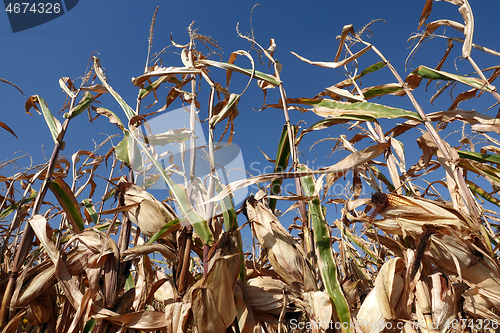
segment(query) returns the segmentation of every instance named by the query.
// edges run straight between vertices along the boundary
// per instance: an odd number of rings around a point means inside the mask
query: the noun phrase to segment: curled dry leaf
[[[192,296],[192,306],[193,316],[199,332],[224,332],[233,321],[236,316],[236,309],[233,292],[236,282],[239,270],[239,255],[238,254],[217,259],[204,279],[193,287]]]
[[[165,308],[165,317],[167,325],[166,327],[168,332],[177,333],[181,333],[185,332],[188,324],[188,320],[190,315],[191,303],[176,302],[176,303],[167,304]]]
[[[308,308],[310,319],[314,327],[319,328],[318,332],[325,332],[331,326],[330,324],[332,320],[333,311],[332,304],[330,297],[327,292],[319,291],[309,292],[303,294],[304,300],[306,302],[308,302],[310,307]]]

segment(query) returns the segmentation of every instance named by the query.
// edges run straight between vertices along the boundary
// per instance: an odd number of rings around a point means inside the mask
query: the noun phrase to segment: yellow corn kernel
[[[394,194],[387,194],[388,207],[389,206],[413,206],[417,204],[413,202],[413,201],[403,196],[398,195]]]

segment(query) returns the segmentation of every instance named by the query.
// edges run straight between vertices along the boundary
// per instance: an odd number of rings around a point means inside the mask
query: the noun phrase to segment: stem
[[[282,100],[284,114],[286,123],[291,156],[293,163],[293,169],[297,172],[297,167],[299,163],[297,150],[294,139],[293,131],[290,122],[288,111],[287,100],[285,91],[282,83],[280,77],[276,61],[274,64],[276,76],[280,82],[279,88]],[[309,226],[307,214],[304,200],[299,200],[299,210],[301,215],[302,225],[302,230],[304,234],[305,246],[305,250],[308,258],[313,258],[313,249],[312,238],[309,231]],[[303,190],[299,178],[295,178],[295,183],[296,191],[298,196],[303,196]]]
[[[183,295],[185,291],[187,279],[187,273],[189,265],[190,256],[192,240],[192,226],[191,228],[187,228],[186,237],[186,243],[185,243],[183,259],[180,276],[179,275],[178,294]]]
[[[190,140],[190,186],[195,182],[195,170],[196,148],[196,142],[194,134],[196,122],[196,111],[195,96],[196,84],[195,75],[191,73],[191,93],[190,118],[190,130],[192,131],[193,135]],[[186,287],[191,249],[193,229],[193,227],[190,223],[186,228],[186,238],[184,246],[183,260],[179,280],[178,291],[181,296],[184,292]],[[194,66],[193,56],[191,48],[193,44],[191,40],[189,54],[190,65]]]
[[[9,280],[0,307],[0,328],[5,327],[9,320],[9,310],[13,292],[14,292],[17,279],[18,273],[30,250],[32,241],[35,234],[29,222],[27,222],[20,242],[18,246],[19,251],[16,251],[15,259],[10,272]],[[39,213],[39,211],[46,193],[49,187],[51,177],[55,167],[61,147],[61,143],[63,139],[71,118],[67,118],[63,124],[62,129],[59,135],[59,139],[54,148],[42,187],[35,200],[32,213],[30,219]],[[71,101],[70,110],[74,107],[75,102],[78,92]]]

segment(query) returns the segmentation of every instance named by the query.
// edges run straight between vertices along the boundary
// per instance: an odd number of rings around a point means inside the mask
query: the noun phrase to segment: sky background
[[[194,21],[199,33],[213,37],[223,49],[222,59],[215,55],[210,59],[226,61],[234,50],[250,50],[250,44],[236,34],[236,26],[239,21],[241,33],[251,32],[249,20],[254,1],[197,1],[188,3],[179,1],[107,1],[81,0],[74,9],[55,20],[22,32],[12,33],[6,13],[0,13],[0,77],[14,83],[24,92],[25,97],[10,85],[0,83],[0,119],[17,134],[18,140],[4,130],[0,130],[2,145],[1,162],[26,154],[30,155],[34,165],[46,162],[52,153],[53,141],[43,118],[34,112],[32,117],[24,112],[24,103],[29,96],[37,94],[44,98],[53,114],[63,123],[63,117],[59,112],[65,101],[65,96],[57,81],[62,77],[70,77],[78,88],[93,53],[99,57],[113,88],[135,109],[138,89],[131,84],[131,78],[142,74],[146,60],[151,19],[156,7],[160,5],[156,19],[152,54],[171,44],[170,35],[176,43],[185,44],[190,40],[186,28]],[[384,19],[371,25],[372,37],[362,36],[378,48],[404,78],[419,65],[436,66],[446,49],[446,40],[437,38],[425,44],[414,56],[409,70],[405,71],[404,63],[413,45],[408,39],[415,32],[425,1],[394,0],[376,1],[264,1],[253,11],[253,26],[256,40],[266,48],[273,37],[278,45],[274,57],[284,65],[281,76],[288,97],[311,97],[346,78],[344,69],[327,69],[308,65],[292,55],[290,50],[315,61],[333,61],[338,45],[337,37],[345,24],[353,24],[356,31],[373,20]],[[263,102],[263,93],[254,82],[242,98],[238,108],[240,113],[235,122],[234,143],[241,148],[247,171],[254,175],[271,169],[272,164],[266,161],[259,149],[273,159],[284,122],[283,112],[275,108],[257,112]],[[88,117],[84,113],[71,122],[65,138],[66,147],[61,156],[70,156],[79,149],[91,150],[109,135],[122,133],[102,117],[89,124]],[[318,139],[346,134],[350,138],[356,133],[339,126],[308,135],[301,145],[301,161],[314,168],[333,165],[346,155],[340,152],[329,156],[335,142],[327,141],[308,149]],[[495,0],[470,1],[475,18],[475,43],[494,49],[500,44],[497,21],[500,3]],[[426,93],[424,84],[414,93],[426,113],[446,110],[452,102],[447,91],[432,105],[428,102],[436,89],[432,82]],[[436,2],[428,22],[439,19],[449,19],[464,23],[457,7],[445,2]],[[456,44],[443,70],[463,74],[472,72],[469,62],[457,58],[461,55],[461,44]],[[421,135],[419,129],[412,129],[404,139],[408,167],[417,161],[421,151],[414,141]],[[396,82],[387,68],[363,79],[363,86]],[[479,99],[462,103],[460,107],[483,112],[495,102],[492,96],[486,94]],[[415,111],[407,97],[387,96],[373,102]],[[498,58],[473,49],[472,55],[481,68],[498,64]],[[171,47],[161,56],[164,66],[182,66],[177,49]],[[302,129],[321,119],[317,116],[294,111],[289,114],[293,123],[303,120]],[[199,98],[201,105],[200,118],[207,118],[209,86],[203,83]],[[124,120],[125,116],[111,96],[100,96],[101,106],[114,111]],[[240,93],[247,83],[247,76],[233,74],[230,92]],[[359,71],[380,60],[371,51],[359,60]],[[142,114],[162,108],[167,89],[159,89],[159,102],[149,109],[141,109]],[[280,97],[278,89],[268,90],[267,103],[277,103]],[[214,78],[225,85],[225,71],[213,69]],[[1,171],[2,176],[21,171],[8,164]],[[240,56],[235,64],[250,69],[248,60]],[[400,121],[381,121],[386,132]],[[17,161],[19,167],[25,167],[31,163],[26,157]],[[258,70],[270,73],[266,65],[261,65],[256,61]],[[448,29],[447,35],[462,37],[459,32]],[[493,117],[499,107],[486,112]],[[109,145],[97,152],[103,156]],[[101,175],[108,175],[108,170],[101,169]],[[205,48],[198,43],[199,50],[205,53]],[[152,103],[151,97],[143,105]],[[118,145],[119,137],[112,141]],[[178,108],[180,103],[170,108]]]

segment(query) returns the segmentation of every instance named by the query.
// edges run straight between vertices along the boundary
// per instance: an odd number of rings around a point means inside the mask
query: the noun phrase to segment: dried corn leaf
[[[122,259],[123,261],[127,261],[132,260],[143,255],[147,255],[153,252],[158,252],[163,255],[165,259],[171,262],[175,262],[177,259],[177,255],[172,249],[165,245],[156,243],[156,244],[137,245],[121,253]]]
[[[237,314],[238,326],[241,333],[259,333],[253,313],[252,308],[250,304],[248,296],[247,296],[243,285],[241,281],[237,281],[234,292],[235,300],[235,305],[237,310]]]
[[[239,271],[239,254],[233,255],[215,260],[206,277],[203,279],[201,284],[193,287],[192,296],[192,310],[196,325],[200,332],[224,332],[227,327],[232,323],[237,314],[235,305],[233,292]]]
[[[190,314],[191,304],[188,304],[180,302],[175,303],[167,304],[165,308],[165,316],[167,323],[166,328],[168,332],[175,333],[181,333],[186,332],[186,329],[189,323],[188,320]]]
[[[337,62],[338,61],[332,62],[328,62],[312,61],[305,58],[291,51],[291,53],[301,60],[309,64],[321,67],[328,68],[336,68],[341,67],[347,64],[356,59],[365,53],[372,48],[372,45],[369,45],[364,48],[356,53],[341,61]]]
[[[465,240],[456,236],[455,234],[440,234],[432,235],[429,239],[429,243],[428,247],[432,261],[449,272],[460,276],[464,279],[471,283],[477,284],[489,278],[495,278],[500,276],[500,269],[495,259],[492,258],[480,248],[481,244],[473,245],[470,240]]]
[[[398,310],[396,306],[401,296],[404,284],[403,278],[401,277],[402,271],[405,267],[403,259],[398,258],[393,258],[386,262],[382,267],[375,281],[375,291],[377,299],[381,312],[386,320],[396,319]]]
[[[308,309],[309,319],[314,328],[319,328],[316,332],[325,332],[331,326],[333,311],[332,302],[327,292],[320,291],[314,292],[308,292],[303,294],[304,301],[309,303],[311,309]]]
[[[237,190],[251,185],[257,183],[272,181],[278,179],[284,179],[302,177],[317,174],[340,173],[346,172],[355,168],[377,157],[388,148],[390,147],[390,143],[379,143],[381,144],[374,145],[352,154],[332,166],[318,169],[299,172],[287,172],[266,174],[241,180],[235,181],[229,184],[216,196],[207,202],[218,201]]]
[[[135,86],[140,86],[148,79],[155,76],[159,76],[166,77],[165,80],[168,80],[176,74],[198,74],[202,71],[196,68],[190,67],[176,67],[170,66],[172,67],[158,67],[153,70],[142,75],[136,78],[132,77],[132,84]]]

